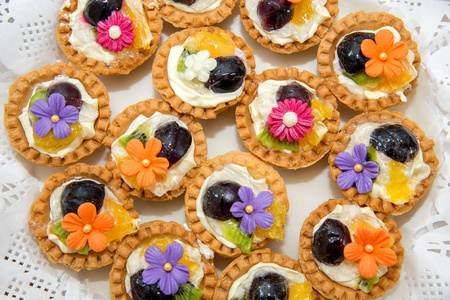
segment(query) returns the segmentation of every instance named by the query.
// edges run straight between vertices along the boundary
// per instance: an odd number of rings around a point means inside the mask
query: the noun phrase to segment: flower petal
[[[257,210],[262,210],[272,205],[273,201],[274,201],[274,197],[272,193],[268,191],[264,191],[260,193],[259,193],[255,200],[253,204],[254,209]]]
[[[64,139],[68,137],[71,133],[71,127],[64,121],[61,120],[56,123],[54,123],[53,128],[53,134],[56,138],[60,139]]]
[[[33,114],[35,116],[39,118],[43,118],[46,117],[50,118],[51,116],[51,112],[48,104],[47,101],[43,100],[38,100],[31,106],[30,110]]]
[[[344,247],[344,251],[343,253],[345,258],[350,261],[355,261],[360,260],[364,252],[363,249],[363,248],[360,244],[353,242],[348,244]]]
[[[346,152],[341,152],[337,154],[335,160],[336,165],[343,171],[355,170],[354,169],[354,167],[357,163],[356,159],[352,157],[350,153]]]
[[[46,117],[42,117],[41,119],[37,120],[35,124],[34,125],[34,133],[39,137],[45,137],[49,132],[52,127],[53,124],[50,118]]]
[[[245,213],[242,217],[240,227],[243,231],[249,234],[252,234],[256,229],[256,223],[252,216],[252,215]]]
[[[175,279],[171,276],[171,272],[166,272],[161,274],[162,275],[158,284],[159,287],[162,292],[166,295],[171,295],[175,294],[178,290],[179,286]]]
[[[124,175],[130,177],[136,176],[140,170],[141,171],[143,168],[142,164],[141,162],[134,159],[127,159],[122,162],[120,166],[120,172]]]
[[[153,266],[158,266],[163,267],[166,262],[165,263],[165,258],[161,251],[157,246],[153,245],[153,246],[148,247],[145,252],[144,257],[146,262]]]
[[[150,168],[144,168],[137,174],[136,179],[138,185],[145,188],[150,186],[154,183],[155,179],[155,175],[152,169]]]
[[[74,123],[78,121],[79,117],[79,113],[78,109],[74,106],[70,105],[66,105],[61,111],[59,115],[60,119],[68,123]]]
[[[366,74],[372,77],[376,77],[380,76],[383,72],[384,67],[384,63],[379,60],[375,58],[374,59],[370,59],[365,65],[365,70]]]
[[[230,211],[235,218],[241,218],[245,213],[246,215],[245,209],[246,205],[243,203],[238,201],[234,203],[233,202],[232,208],[231,206]]]
[[[394,35],[391,31],[387,29],[383,29],[383,30],[378,31],[375,36],[375,42],[377,46],[380,53],[384,52],[387,53],[388,51],[394,43]]]
[[[133,139],[129,141],[126,147],[126,150],[129,155],[139,161],[141,161],[146,158],[143,153],[144,153],[144,146],[142,142],[138,139]]]
[[[92,224],[94,221],[97,215],[96,210],[96,208],[94,204],[89,202],[85,202],[79,206],[77,211],[78,215],[80,218],[82,223],[87,224]]]
[[[360,244],[363,248],[368,244],[372,244],[373,242],[373,236],[372,229],[371,229],[367,227],[358,227],[356,231],[353,235],[354,238],[356,243]]]
[[[373,252],[373,255],[377,263],[381,265],[389,267],[394,265],[396,261],[396,255],[394,251],[392,249],[388,248],[375,248]]]
[[[401,60],[407,56],[409,52],[409,49],[407,45],[403,42],[397,42],[389,49],[387,53],[389,58],[391,58],[395,60]]]
[[[181,285],[187,283],[190,277],[190,272],[187,266],[186,265],[176,264],[177,265],[172,265],[172,269],[170,273],[170,275],[174,278],[178,285]]]
[[[386,247],[390,244],[391,240],[391,237],[388,230],[383,228],[377,228],[373,233],[373,242],[372,242],[374,246]]]
[[[379,174],[379,166],[376,162],[372,161],[367,161],[367,162],[362,163],[363,167],[364,176],[366,176],[370,178],[376,178]]]
[[[240,199],[244,204],[244,206],[249,205],[253,205],[254,199],[255,197],[253,191],[250,187],[245,186],[241,186],[243,187],[239,188],[238,193]],[[237,201],[236,203],[238,203]]]
[[[77,215],[74,213],[69,213],[65,215],[61,223],[63,229],[70,232],[74,232],[78,230],[81,230],[85,224],[83,223],[82,222],[78,215]]]
[[[356,172],[353,170],[349,170],[351,171],[346,171],[338,175],[337,180],[337,184],[341,189],[346,190],[352,187],[354,184],[356,180],[357,176]]]
[[[92,224],[93,229],[95,229],[101,232],[105,232],[111,230],[114,226],[115,221],[113,216],[108,213],[103,213],[99,215],[98,215],[92,223],[91,226]]]
[[[355,179],[356,186],[358,193],[362,193],[361,194],[370,192],[372,190],[373,186],[373,182],[371,178],[367,176],[366,177],[364,172],[361,172],[356,174],[356,181]]]
[[[361,164],[366,161],[367,153],[367,147],[363,144],[356,144],[353,149],[352,154],[358,164]]]
[[[150,285],[154,284],[160,280],[161,274],[162,276],[165,272],[165,270],[160,266],[149,266],[142,272],[143,281],[145,284]]]
[[[150,165],[155,174],[164,174],[167,170],[169,166],[169,161],[164,157],[156,157],[151,160],[151,165]]]
[[[79,230],[72,233],[70,233],[66,240],[66,245],[71,249],[76,250],[80,250],[84,248],[86,244],[87,240],[87,235],[81,230]]]
[[[272,213],[265,211],[257,211],[252,214],[252,217],[255,221],[258,226],[263,229],[268,229],[273,226],[274,221],[274,217],[272,214]]]
[[[64,96],[58,93],[54,93],[49,96],[48,101],[49,106],[51,115],[57,115],[59,116],[65,105],[65,100]]]
[[[370,254],[366,254],[362,256],[358,265],[358,270],[361,276],[367,279],[374,277],[377,273],[378,269],[375,258],[371,255]]]
[[[378,58],[379,54],[379,51],[377,46],[373,40],[369,39],[364,39],[366,40],[363,40],[360,47],[361,51],[365,57],[370,58]]]
[[[104,250],[105,250],[108,244],[106,236],[97,230],[92,230],[87,236],[88,243],[90,248],[95,252],[100,252]]]
[[[144,158],[151,159],[155,158],[160,152],[162,147],[162,144],[160,140],[156,138],[152,138],[146,143],[144,153]]]
[[[386,76],[391,78],[399,76],[402,73],[403,69],[403,68],[400,62],[391,58],[388,58],[385,62],[383,67],[383,71]]]
[[[177,264],[178,262],[182,257],[184,253],[184,250],[182,246],[176,242],[175,242],[168,244],[164,251],[164,255],[166,263],[169,263],[173,265]]]

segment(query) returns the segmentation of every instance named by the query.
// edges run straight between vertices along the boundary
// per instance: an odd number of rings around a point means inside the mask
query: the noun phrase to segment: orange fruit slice
[[[371,229],[374,230],[375,228],[367,224],[362,218],[356,217],[351,222],[351,229],[356,232],[357,228],[362,227],[366,227]]]
[[[259,238],[268,238],[273,239],[282,240],[284,235],[283,227],[286,222],[285,217],[286,213],[286,209],[284,205],[279,202],[274,200],[271,206],[270,206],[264,210],[273,214],[274,218],[274,222],[271,228],[267,229],[263,229],[259,227],[256,228],[254,235]]]
[[[124,1],[123,6],[125,10],[125,16],[132,20],[134,26],[133,33],[135,36],[133,40],[133,44],[129,48],[136,49],[149,49],[151,41],[153,37],[145,15],[144,12],[141,1]]]
[[[390,202],[397,204],[402,204],[408,202],[416,193],[408,187],[408,180],[404,172],[407,167],[403,164],[392,160],[389,164],[389,172],[391,177],[390,182],[386,185],[387,195],[391,197]]]
[[[194,35],[188,39],[188,42],[192,44],[196,47],[198,51],[204,50],[208,50],[211,58],[215,58],[221,56],[230,56],[234,55],[235,51],[235,45],[231,37],[228,36],[224,31],[220,31],[219,34],[208,32],[199,32]]]
[[[290,286],[289,287],[289,300],[306,300],[313,299],[312,296],[312,286],[306,281],[302,282],[304,283],[298,284],[300,283],[295,283]]]
[[[51,154],[55,154],[62,150],[66,148],[83,132],[80,123],[75,123],[70,125],[72,131],[68,137],[64,139],[60,139],[56,138],[53,134],[52,128],[49,133],[44,137],[39,137],[33,133],[33,137],[36,145],[40,148]]]
[[[111,230],[104,233],[107,238],[109,244],[110,243],[115,240],[120,241],[125,236],[136,231],[138,228],[137,224],[132,217],[130,217],[126,209],[122,206],[114,201],[110,199],[105,199],[106,205],[110,211],[113,215],[115,220],[115,224]]]
[[[313,109],[312,113],[315,117],[317,120],[321,120],[325,118],[329,119],[332,116],[333,108],[332,106],[319,100],[313,100],[311,104],[311,108]]]
[[[405,59],[403,59],[402,62],[403,69],[402,73],[398,76],[391,78],[387,77],[382,73],[382,79],[375,87],[370,89],[372,91],[376,91],[391,92],[402,88],[409,82],[413,80],[416,73],[414,67]]]
[[[313,13],[312,0],[303,0],[298,3],[294,3],[294,13],[291,22],[299,26],[303,25],[309,19],[310,19]]]

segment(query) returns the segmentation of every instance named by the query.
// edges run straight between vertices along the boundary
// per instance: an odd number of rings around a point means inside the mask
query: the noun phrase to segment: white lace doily
[[[339,18],[357,10],[376,11],[386,11],[402,18],[418,43],[423,62],[420,71],[419,83],[408,98],[408,102],[391,110],[400,111],[420,125],[427,135],[435,140],[437,154],[441,162],[439,171],[430,190],[411,211],[399,217],[394,217],[403,234],[402,244],[406,253],[401,278],[397,285],[385,295],[385,299],[450,299],[450,203],[449,199],[450,189],[450,71],[450,1],[443,0],[341,0]],[[0,130],[0,226],[1,230],[0,257],[0,295],[9,299],[111,299],[108,280],[109,266],[98,270],[76,272],[63,266],[50,263],[40,250],[38,244],[28,230],[29,208],[47,177],[64,169],[37,166],[22,158],[11,146],[3,126]],[[7,103],[7,89],[16,78],[44,65],[67,60],[56,43],[55,30],[57,23],[57,14],[64,0],[0,0],[0,95],[2,104]],[[285,241],[271,242],[270,247],[274,250],[298,259],[297,245],[300,229],[305,217],[320,204],[330,198],[338,198],[343,196],[330,178],[326,158],[304,170],[290,171],[278,169],[287,185],[291,205],[285,230]],[[116,115],[129,105],[148,98],[160,98],[152,85],[151,72],[153,57],[143,65],[126,76],[100,77],[107,87],[111,100],[112,117]],[[286,55],[272,53],[251,39],[240,22],[239,11],[236,6],[232,15],[218,26],[230,30],[243,37],[256,54],[257,74],[268,68],[283,66],[294,66],[317,74],[316,55],[317,47],[298,54]],[[234,109],[230,108],[215,120],[201,121],[208,141],[208,159],[233,150],[247,151],[242,144],[235,128]],[[158,219],[186,223],[182,197],[166,203],[152,203],[136,200],[135,207],[143,221]],[[103,146],[91,156],[81,161],[86,163],[104,165],[108,153]],[[339,108],[343,124],[356,114],[340,104]],[[162,42],[176,30],[171,25],[164,23]],[[220,272],[231,260],[216,257],[215,262]]]

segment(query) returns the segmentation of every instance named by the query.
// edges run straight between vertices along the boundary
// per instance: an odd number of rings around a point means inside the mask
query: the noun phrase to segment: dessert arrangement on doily
[[[67,0],[26,7],[6,2],[0,29],[12,42],[3,47],[1,86],[5,88],[1,157],[3,194],[0,204],[0,221],[3,227],[1,288],[4,296],[19,299],[180,299],[275,300],[350,299],[445,299],[449,294],[450,245],[446,195],[450,175],[447,162],[449,77],[448,58],[448,5],[440,1],[405,1],[405,5],[387,1],[287,0],[226,0]],[[439,13],[442,19],[426,26],[412,15]],[[20,38],[25,45],[14,49]]]

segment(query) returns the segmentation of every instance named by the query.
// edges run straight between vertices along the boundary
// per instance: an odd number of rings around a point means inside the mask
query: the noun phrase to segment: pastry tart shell
[[[231,248],[223,244],[211,233],[204,227],[197,215],[196,203],[202,186],[206,179],[215,171],[221,170],[226,164],[235,164],[246,168],[251,176],[255,179],[265,178],[270,190],[274,195],[274,199],[284,205],[287,213],[289,209],[289,205],[286,187],[282,177],[271,167],[249,153],[239,152],[231,152],[214,158],[207,161],[199,170],[196,177],[191,184],[186,190],[185,199],[185,211],[189,227],[197,236],[199,240],[221,256],[233,258],[238,256],[244,253],[238,247]],[[272,239],[266,239],[258,243],[253,243],[251,249],[255,250],[263,247],[269,243]]]
[[[246,77],[244,84],[244,91],[250,82],[250,77],[254,74],[255,62],[253,51],[247,45],[243,39],[235,35],[230,31],[221,29],[217,27],[203,27],[199,28],[190,28],[174,33],[158,48],[153,65],[152,73],[154,86],[167,102],[178,112],[186,114],[190,114],[197,118],[204,119],[214,119],[221,112],[237,103],[242,99],[244,92],[236,98],[212,107],[197,107],[183,101],[180,97],[176,95],[171,86],[169,81],[167,69],[168,59],[171,47],[181,45],[191,36],[198,32],[203,31],[209,32],[217,34],[221,31],[225,32],[233,41],[236,46],[242,50],[246,58],[248,66],[251,70],[251,74]]]
[[[289,169],[295,169],[307,167],[313,164],[322,158],[329,150],[339,131],[340,115],[337,109],[337,100],[324,84],[320,77],[314,75],[307,71],[300,71],[296,68],[287,68],[281,67],[279,68],[265,70],[262,74],[258,74],[253,77],[250,85],[246,88],[244,97],[236,109],[236,124],[238,132],[245,146],[256,156],[266,162],[279,167]],[[253,121],[250,113],[249,106],[255,99],[258,87],[262,83],[267,80],[287,80],[289,79],[300,81],[316,91],[317,97],[322,101],[332,106],[334,110],[330,119],[326,119],[323,121],[328,130],[318,145],[307,151],[300,150],[299,152],[287,153],[282,151],[269,149],[261,144],[253,128]]]
[[[361,30],[376,30],[385,26],[390,26],[396,29],[401,35],[401,41],[405,42],[408,47],[414,54],[415,58],[412,64],[418,74],[421,61],[421,57],[418,51],[417,43],[413,41],[410,32],[405,28],[402,20],[390,14],[383,12],[379,12],[367,13],[363,11],[359,11],[348,15],[336,22],[320,43],[317,55],[318,67],[319,72],[330,90],[334,93],[338,100],[350,108],[357,111],[377,111],[403,103],[399,95],[394,93],[390,93],[386,96],[376,99],[361,98],[352,93],[344,86],[339,83],[333,65],[337,44],[343,36],[351,32]],[[405,90],[403,95],[408,96],[412,88],[417,82],[418,76],[410,83],[411,87]]]
[[[252,38],[264,47],[269,49],[272,51],[284,54],[290,54],[308,49],[320,43],[320,42],[325,36],[331,27],[339,11],[338,0],[328,0],[325,5],[331,17],[327,19],[321,24],[319,25],[317,30],[314,35],[302,43],[295,41],[287,43],[283,45],[272,42],[267,36],[262,35],[260,31],[255,27],[254,22],[249,16],[249,12],[245,7],[245,0],[240,0],[240,10],[241,20],[246,30]]]
[[[199,250],[200,246],[194,233],[188,230],[183,226],[175,222],[166,222],[157,220],[141,224],[139,230],[135,233],[125,237],[118,247],[115,254],[112,268],[109,275],[111,292],[113,300],[131,300],[132,298],[127,294],[124,282],[125,276],[127,272],[126,265],[130,254],[144,242],[149,239],[159,237],[169,236],[175,238],[180,238],[185,243]],[[206,259],[202,254],[204,276],[200,288],[204,293],[201,299],[204,300],[213,299],[213,295],[217,280],[217,273],[212,259]]]
[[[79,68],[84,70],[93,72],[99,75],[116,75],[127,74],[131,71],[145,62],[155,51],[161,36],[162,28],[162,20],[157,5],[154,5],[153,0],[141,0],[143,5],[145,15],[151,32],[152,38],[148,49],[138,48],[139,49],[124,48],[116,58],[108,64],[104,62],[88,57],[74,49],[69,41],[72,31],[69,25],[70,20],[69,15],[77,10],[78,0],[70,0],[69,5],[64,5],[59,14],[59,24],[56,31],[57,40],[60,47],[63,51],[67,58]]]
[[[183,178],[182,181],[162,196],[158,197],[149,190],[141,189],[138,190],[129,186],[126,182],[122,181],[122,188],[132,196],[145,200],[154,201],[160,201],[169,200],[182,194],[187,186],[191,183],[195,176],[198,169],[207,159],[207,145],[206,138],[201,125],[196,119],[189,115],[177,113],[167,102],[157,99],[151,99],[142,101],[128,107],[114,118],[109,129],[108,134],[104,141],[105,146],[111,149],[113,142],[124,134],[132,122],[140,115],[142,115],[148,118],[156,112],[175,116],[186,124],[192,136],[192,141],[195,146],[194,155],[194,159],[197,166],[188,171]],[[115,162],[110,155],[109,161],[104,166],[113,173],[115,178],[121,178],[121,174]]]
[[[138,213],[133,210],[133,201],[124,190],[120,188],[120,180],[115,180],[111,172],[99,166],[91,166],[81,163],[69,167],[65,170],[49,177],[45,182],[43,187],[36,200],[32,203],[30,211],[30,218],[28,223],[30,231],[34,235],[38,242],[41,250],[45,253],[50,261],[54,263],[61,263],[77,271],[84,269],[90,270],[99,268],[112,263],[114,253],[118,246],[119,242],[115,241],[111,242],[106,249],[100,252],[89,251],[88,255],[84,255],[76,253],[66,253],[62,252],[58,245],[49,240],[47,230],[50,219],[50,198],[55,189],[61,186],[66,182],[76,178],[82,178],[95,180],[105,185],[115,195],[117,199],[128,212],[131,218],[138,218]]]
[[[338,154],[346,149],[350,142],[351,136],[359,125],[369,122],[382,123],[391,122],[401,124],[415,135],[420,145],[422,152],[424,162],[430,167],[431,171],[430,175],[417,184],[414,197],[410,201],[400,205],[373,197],[366,193],[361,195],[354,186],[346,190],[341,190],[347,198],[355,200],[359,205],[369,206],[372,210],[394,215],[400,215],[410,210],[427,191],[430,187],[439,165],[439,161],[435,154],[434,149],[435,144],[433,140],[426,137],[424,132],[419,128],[418,124],[410,120],[398,112],[390,112],[385,110],[380,112],[363,113],[356,116],[344,125],[340,132],[338,133],[336,141],[332,145],[329,157],[330,173],[333,180],[337,185],[337,178],[342,172],[335,163],[335,159]]]
[[[394,241],[392,248],[397,257],[397,261],[393,266],[389,267],[387,273],[380,278],[377,284],[376,283],[368,294],[360,290],[354,290],[339,284],[333,281],[324,273],[319,268],[312,254],[312,246],[314,226],[318,224],[320,220],[332,212],[338,204],[343,205],[353,204],[356,205],[359,203],[346,199],[331,199],[321,205],[309,215],[304,222],[300,233],[299,252],[299,261],[304,274],[315,289],[325,297],[331,299],[345,299],[349,300],[358,299],[365,300],[377,298],[382,296],[397,283],[401,275],[400,273],[404,257],[404,248],[398,244],[402,237],[400,231],[396,229],[396,223],[392,219],[388,219],[386,214],[378,212],[376,216],[383,221]]]
[[[106,134],[109,124],[110,111],[109,104],[109,98],[105,87],[101,81],[91,73],[86,72],[79,70],[72,65],[59,62],[52,65],[47,65],[18,78],[10,87],[8,103],[4,106],[4,124],[12,146],[26,159],[36,164],[55,167],[68,165],[78,161],[94,152],[101,144]],[[98,117],[94,124],[95,135],[90,139],[86,139],[73,151],[67,154],[63,157],[54,157],[41,152],[34,148],[30,147],[21,123],[19,117],[22,113],[22,109],[26,107],[32,95],[34,87],[40,83],[53,80],[58,75],[65,75],[71,78],[79,80],[91,98],[98,98]]]

